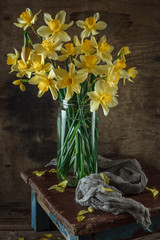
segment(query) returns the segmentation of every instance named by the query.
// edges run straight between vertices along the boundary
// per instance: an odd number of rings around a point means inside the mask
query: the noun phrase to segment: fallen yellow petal
[[[54,169],[50,169],[49,172],[52,173],[57,173],[57,170],[53,168]]]
[[[79,216],[78,215],[77,219],[79,222],[83,221],[85,218],[85,216],[83,215]]]
[[[61,239],[61,237],[57,237],[57,239]]]
[[[114,190],[110,188],[106,188],[102,187],[102,189],[108,192],[114,192]]]
[[[53,234],[45,234],[43,235],[49,238],[53,237]]]
[[[19,240],[24,240],[24,238],[19,238]]]
[[[65,188],[67,185],[68,181],[66,180],[64,180],[57,185],[60,187]]]
[[[159,192],[155,187],[151,188],[146,187],[146,191],[147,190],[151,192],[152,192],[154,198]]]
[[[50,190],[55,190],[60,192],[64,192],[65,189],[67,185],[68,181],[66,180],[63,181],[56,185],[54,185],[47,189]]]
[[[100,173],[100,175],[104,181],[106,185],[109,185],[110,179],[108,176],[103,173]]]
[[[78,214],[78,216],[84,215],[85,214],[89,212],[90,211],[85,210],[81,210]]]
[[[34,171],[31,173],[35,174],[35,175],[40,177],[40,176],[44,175],[47,170],[43,170],[45,171]]]
[[[95,210],[90,206],[89,208],[88,206],[88,211],[91,213]]]

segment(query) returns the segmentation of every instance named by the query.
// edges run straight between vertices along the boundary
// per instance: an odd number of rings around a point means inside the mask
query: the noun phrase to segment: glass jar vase
[[[59,181],[67,180],[69,186],[76,186],[79,180],[85,176],[93,173],[97,173],[98,145],[98,112],[90,112],[90,104],[79,104],[76,102],[69,102],[62,100],[58,109],[57,124],[57,175]]]

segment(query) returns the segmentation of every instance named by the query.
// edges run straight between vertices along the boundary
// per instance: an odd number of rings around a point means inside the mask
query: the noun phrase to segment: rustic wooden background
[[[116,0],[112,1],[108,0],[80,0],[62,0],[58,1],[48,0],[38,0],[34,1],[24,0],[0,0],[0,34],[1,38],[0,55],[1,72],[0,89],[0,183],[0,205],[17,204],[29,207],[30,202],[29,189],[20,178],[20,174],[21,170],[29,168],[42,166],[56,156],[56,118],[58,102],[53,102],[49,93],[45,94],[41,99],[36,98],[37,88],[27,86],[27,92],[23,93],[15,86],[11,82],[16,79],[15,73],[9,75],[10,68],[6,64],[6,59],[7,53],[14,51],[13,46],[20,52],[23,42],[23,30],[13,25],[19,15],[28,7],[35,13],[42,10],[36,25],[37,28],[43,24],[43,13],[49,13],[53,16],[63,8],[67,13],[67,21],[82,19],[93,14],[98,11],[102,20],[108,23],[108,26],[103,33],[107,35],[108,41],[115,46],[115,55],[122,46],[128,45],[133,53],[127,57],[129,67],[136,66],[139,73],[133,84],[128,82],[126,85],[120,84],[119,89],[119,105],[111,110],[108,117],[104,117],[100,111],[99,136],[99,153],[109,155],[131,155],[143,161],[160,169],[160,96],[160,0]],[[72,32],[76,33],[76,24]]]

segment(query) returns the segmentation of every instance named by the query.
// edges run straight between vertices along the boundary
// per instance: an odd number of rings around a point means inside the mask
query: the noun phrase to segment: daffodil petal
[[[49,172],[52,173],[57,173],[57,170],[55,169],[50,169]]]
[[[96,23],[96,29],[98,30],[102,30],[106,28],[107,26],[108,25],[104,22],[102,21],[100,21]]]
[[[90,213],[94,212],[94,209],[90,206],[89,205],[88,210]]]
[[[88,75],[88,73],[86,72],[79,72],[79,70],[75,76],[74,75],[74,80],[79,83],[83,83],[86,79]]]
[[[65,99],[67,101],[71,99],[73,97],[74,93],[73,89],[71,87],[67,87],[67,89]]]
[[[46,38],[47,37],[53,33],[51,29],[49,27],[45,26],[41,26],[41,27],[37,29],[37,33],[42,37]]]
[[[114,190],[110,188],[101,187],[103,188],[101,189],[107,192],[114,192]]]
[[[52,19],[51,15],[47,13],[44,13],[44,20],[47,25],[49,24],[49,23]]]
[[[109,112],[109,108],[102,102],[101,104],[103,111],[104,115],[107,116]]]
[[[51,86],[53,85],[49,86],[50,91],[52,95],[53,100],[56,100],[58,97],[58,93],[55,87],[56,86]]]
[[[78,215],[77,219],[79,222],[83,221],[85,218],[85,216],[83,215],[79,216]]]
[[[55,69],[55,73],[56,75],[60,80],[64,78],[68,75],[68,72],[66,70],[59,68],[61,69]]]
[[[104,181],[106,185],[109,185],[110,179],[106,174],[102,173],[100,173],[100,175]]]
[[[73,20],[72,22],[68,24],[64,24],[62,27],[62,30],[67,30],[69,27],[73,25]]]
[[[44,236],[49,238],[53,237],[53,234],[49,233],[50,234],[44,234]]]
[[[76,21],[77,26],[81,28],[85,28],[86,25],[84,21],[80,20]]]
[[[78,212],[78,216],[84,215],[84,214],[88,213],[88,210],[82,210]]]
[[[64,24],[66,16],[66,12],[63,10],[62,10],[56,14],[55,19],[58,19],[62,25],[63,24]]]
[[[91,100],[90,105],[90,111],[93,112],[97,111],[99,107],[100,103],[100,101],[96,100],[98,101]]]
[[[157,196],[157,195],[159,192],[155,187],[151,188],[146,187],[146,190],[150,191],[153,195],[153,197]]]
[[[35,76],[31,78],[28,82],[29,83],[35,85],[39,84],[41,82],[41,78],[39,76]]]
[[[44,175],[47,170],[43,170],[45,171],[33,171],[32,173],[39,177],[43,175]]]
[[[97,13],[95,13],[93,17],[97,20],[95,21],[98,21],[100,17],[100,15],[97,11]]]
[[[71,40],[71,37],[64,31],[62,31],[58,33],[58,36],[60,40],[66,42]]]

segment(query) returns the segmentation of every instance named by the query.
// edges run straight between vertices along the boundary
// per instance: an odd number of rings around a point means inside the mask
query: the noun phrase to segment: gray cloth
[[[140,164],[138,163],[136,159],[114,160],[106,159],[99,156],[99,172],[101,172],[102,168],[105,169],[103,172],[106,176],[110,178],[109,186],[106,184],[100,174],[92,174],[81,179],[78,184],[75,194],[75,198],[76,202],[85,207],[92,206],[94,209],[101,210],[112,213],[116,215],[125,212],[131,214],[135,219],[138,222],[144,226],[147,230],[151,223],[149,209],[142,204],[130,198],[123,197],[124,194],[137,194],[142,192],[145,188],[148,180],[141,168]],[[115,191],[109,192],[104,190],[103,188],[109,188]]]

